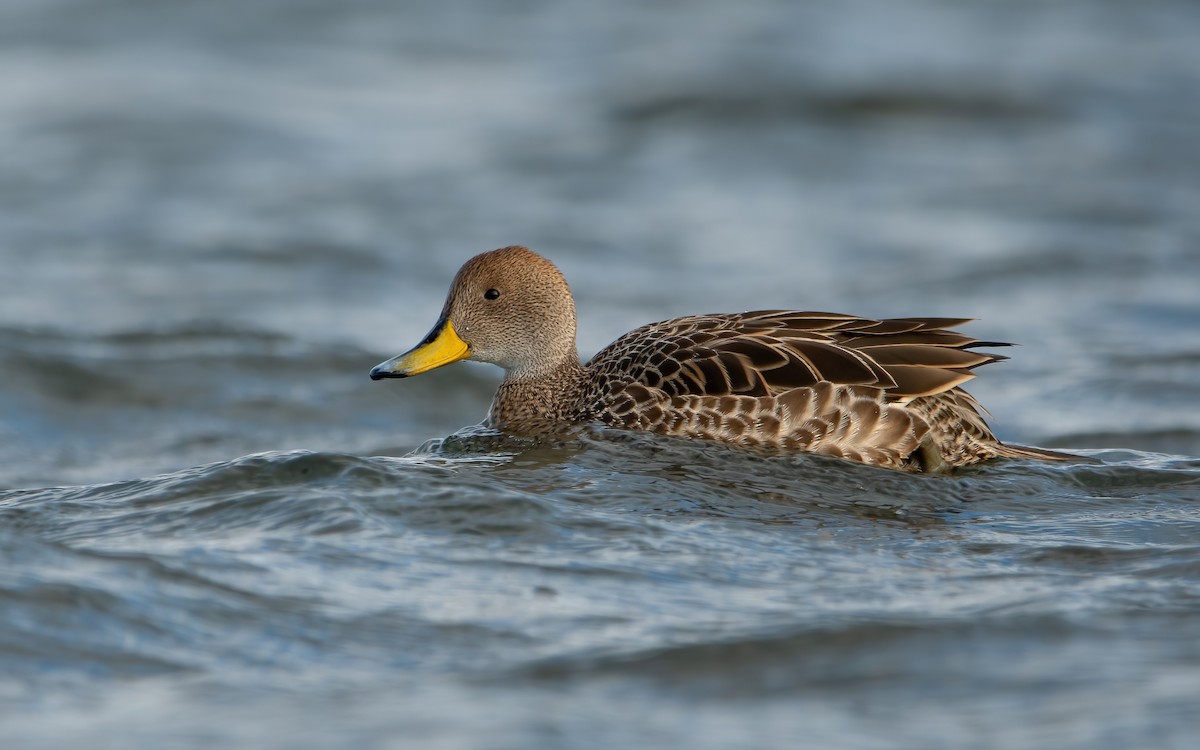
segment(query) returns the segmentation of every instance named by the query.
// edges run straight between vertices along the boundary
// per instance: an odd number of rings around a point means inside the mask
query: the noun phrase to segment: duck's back
[[[1005,358],[973,349],[1007,344],[981,341],[952,330],[969,319],[915,318],[875,320],[831,313],[770,310],[733,314],[690,316],[647,325],[623,335],[589,362],[589,401],[597,406],[596,417],[616,425],[690,437],[714,439],[737,444],[816,452],[897,468],[934,469],[965,464],[1012,453],[994,437],[981,416],[977,402],[957,386],[973,377],[973,368]]]

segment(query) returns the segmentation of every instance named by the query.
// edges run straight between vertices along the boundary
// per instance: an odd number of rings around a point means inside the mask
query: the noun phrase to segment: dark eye
[[[487,290],[484,295],[485,299],[490,300],[495,300],[500,296],[500,292],[496,289],[492,288]]]

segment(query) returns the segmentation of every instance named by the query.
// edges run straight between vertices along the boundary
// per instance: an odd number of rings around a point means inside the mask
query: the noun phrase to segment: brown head
[[[578,363],[575,341],[576,317],[574,304],[567,282],[553,264],[525,247],[513,246],[483,253],[466,262],[454,278],[440,318],[422,342],[406,353],[378,365],[371,372],[372,379],[410,376],[463,359],[492,363],[504,368],[509,378],[522,378],[549,372],[572,358]]]

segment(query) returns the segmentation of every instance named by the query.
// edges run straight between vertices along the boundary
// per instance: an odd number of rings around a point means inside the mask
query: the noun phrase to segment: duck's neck
[[[581,420],[587,416],[580,413],[580,405],[588,371],[580,362],[577,354],[573,352],[554,365],[533,371],[506,371],[505,378],[498,389],[491,407],[488,420],[489,425],[507,432],[530,433],[542,432]]]

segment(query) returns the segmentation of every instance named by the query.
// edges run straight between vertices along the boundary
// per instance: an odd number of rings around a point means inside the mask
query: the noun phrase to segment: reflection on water
[[[563,723],[600,715],[641,722],[684,701],[702,700],[728,731],[744,732],[749,719],[768,722],[782,702],[819,738],[855,728],[846,743],[867,742],[879,727],[855,721],[861,700],[925,717],[913,740],[955,739],[972,725],[930,709],[947,701],[968,711],[1010,711],[1014,691],[1036,706],[1045,736],[1066,741],[1082,727],[1069,717],[1084,702],[1111,716],[1152,715],[1166,737],[1186,736],[1191,693],[1111,693],[1114,680],[1184,680],[1200,654],[1186,629],[1200,600],[1196,537],[1200,461],[1098,452],[1102,465],[1062,466],[1007,461],[950,478],[916,476],[811,456],[768,457],[707,444],[603,431],[575,441],[507,453],[470,446],[393,459],[306,452],[260,454],[147,479],[87,487],[11,491],[0,496],[0,539],[6,558],[23,561],[4,575],[6,688],[27,710],[41,705],[42,690],[18,689],[53,677],[68,704],[84,706],[98,687],[119,679],[137,696],[148,678],[167,689],[155,702],[183,725],[136,722],[138,737],[199,736],[200,719],[185,708],[216,690],[248,691],[265,706],[299,687],[301,702],[344,690],[395,692],[396,704],[362,716],[372,732],[402,731],[446,710],[437,700],[473,701],[507,712],[498,726],[515,742],[536,742],[540,706],[564,692],[588,699],[559,706]],[[495,728],[490,709],[467,711],[438,732],[470,745]],[[686,720],[666,727],[678,741],[717,746]],[[27,714],[10,720],[21,738],[45,737],[45,726]],[[1020,741],[1021,734],[990,723],[1002,745]],[[234,741],[252,739],[250,724],[226,729]],[[122,709],[104,704],[99,719],[112,722]],[[782,744],[792,723],[763,739]],[[619,723],[600,730],[599,737],[620,737]],[[345,707],[325,715],[346,722]]]
[[[384,746],[392,736],[440,747],[792,746],[801,735],[820,747],[949,746],[1188,747],[1197,730],[1200,453],[1199,170],[1200,10],[1185,1],[952,4],[929,1],[549,5],[11,0],[0,6],[0,581],[0,726],[12,746]],[[1004,440],[1087,451],[1101,466],[998,463],[946,478],[915,477],[808,456],[781,457],[596,429],[533,445],[476,429],[499,375],[470,363],[398,383],[370,383],[369,366],[420,338],[436,316],[454,270],[479,250],[528,243],[561,266],[576,293],[585,357],[636,325],[681,314],[787,306],[877,316],[978,316],[971,333],[1023,346],[971,384]]]

